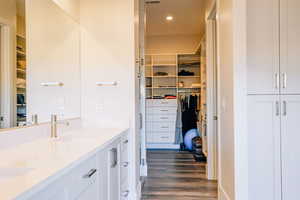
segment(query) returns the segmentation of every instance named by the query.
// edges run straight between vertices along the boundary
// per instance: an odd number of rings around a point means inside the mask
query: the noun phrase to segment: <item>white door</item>
[[[248,134],[249,180],[249,200],[281,200],[281,172],[280,149],[280,100],[278,95],[254,95],[252,96],[248,96]],[[285,200],[291,200],[290,198]]]
[[[279,67],[279,0],[249,0],[247,4],[247,57],[248,67],[247,71],[248,79],[248,94],[279,94],[279,80],[280,76]]]
[[[300,37],[299,39],[300,31],[300,0],[281,0],[281,19],[280,30],[281,39],[280,37],[281,43],[280,42],[281,50],[281,68],[282,90],[282,94],[300,94],[300,86],[299,82],[300,78],[300,61],[299,57],[300,47]]]
[[[282,139],[282,180],[283,200],[299,200],[299,193],[300,163],[300,142],[299,125],[300,103],[300,95],[282,95],[282,131],[281,135]]]

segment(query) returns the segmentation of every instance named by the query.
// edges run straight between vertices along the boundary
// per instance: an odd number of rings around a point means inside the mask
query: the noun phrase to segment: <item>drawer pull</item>
[[[168,112],[170,110],[159,110],[162,112]]]
[[[128,197],[129,193],[129,190],[124,191],[122,193],[122,197]]]
[[[111,152],[111,157],[112,159],[111,164],[111,168],[113,168],[117,166],[118,164],[118,152],[117,148],[113,148],[109,151]]]
[[[161,139],[168,139],[170,137],[166,136],[162,136]]]
[[[97,171],[97,169],[91,169],[88,173],[83,176],[84,179],[87,179],[92,177]]]
[[[167,126],[163,126],[160,128],[165,129],[170,128]]]
[[[159,119],[170,119],[167,117],[162,117]]]
[[[130,162],[123,162],[122,166],[124,167],[128,167],[129,163]]]

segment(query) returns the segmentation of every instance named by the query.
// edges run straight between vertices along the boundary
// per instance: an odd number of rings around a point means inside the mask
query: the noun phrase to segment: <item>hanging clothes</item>
[[[187,132],[191,129],[197,129],[198,115],[198,106],[199,96],[197,95],[184,95],[180,97],[181,106],[182,110],[182,135],[184,139],[184,137],[186,132]]]

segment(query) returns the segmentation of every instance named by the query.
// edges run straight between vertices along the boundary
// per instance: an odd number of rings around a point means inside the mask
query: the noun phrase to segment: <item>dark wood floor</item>
[[[195,162],[192,155],[188,152],[170,151],[148,151],[148,176],[145,180],[143,188],[143,195],[142,200],[217,200],[217,181],[207,181],[205,175],[205,164]]]

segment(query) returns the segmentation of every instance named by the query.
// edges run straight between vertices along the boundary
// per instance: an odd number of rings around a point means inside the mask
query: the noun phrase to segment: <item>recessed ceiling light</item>
[[[172,21],[173,20],[173,16],[167,16],[166,19],[168,21]]]

